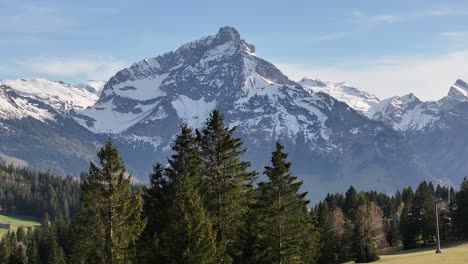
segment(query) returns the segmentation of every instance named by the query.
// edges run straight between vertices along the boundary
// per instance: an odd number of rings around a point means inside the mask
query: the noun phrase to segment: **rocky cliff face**
[[[275,140],[281,140],[289,151],[297,174],[301,175],[309,189],[325,185],[332,186],[330,191],[346,184],[364,184],[381,189],[385,186],[403,185],[402,176],[415,182],[427,173],[415,154],[407,146],[404,138],[382,123],[371,120],[352,109],[344,103],[319,90],[309,89],[289,79],[274,66],[256,55],[254,46],[243,40],[235,29],[227,27],[220,29],[218,33],[184,45],[175,51],[135,63],[130,67],[119,72],[109,80],[96,104],[88,109],[75,112],[75,120],[94,133],[110,133],[119,139],[123,146],[130,144],[145,146],[145,155],[153,148],[153,158],[141,159],[137,151],[130,151],[129,159],[138,157],[145,172],[156,159],[164,161],[172,139],[182,121],[195,128],[201,128],[209,113],[215,108],[221,110],[229,126],[237,126],[238,135],[243,138],[248,148],[247,156],[260,171],[267,162]],[[356,97],[360,91],[372,105],[379,101],[369,94],[343,84],[340,88],[355,92]]]
[[[12,151],[4,145],[0,151],[24,160],[41,168],[53,168],[61,172],[85,171],[88,167],[82,161],[92,159],[95,151],[105,138],[112,137],[119,148],[130,171],[144,181],[155,161],[164,162],[169,154],[171,141],[179,129],[179,125],[184,122],[195,128],[202,128],[209,113],[215,108],[224,113],[226,124],[237,127],[237,135],[243,138],[248,151],[245,158],[251,161],[255,168],[261,172],[269,160],[275,141],[280,140],[284,143],[293,163],[293,172],[304,180],[306,190],[311,191],[311,197],[320,197],[327,192],[344,191],[350,183],[360,188],[389,191],[430,178],[432,174],[427,168],[427,158],[416,151],[415,144],[409,144],[411,139],[394,124],[405,124],[408,113],[414,113],[422,103],[416,97],[409,96],[381,101],[373,95],[343,83],[334,84],[312,79],[304,79],[299,82],[292,81],[272,64],[256,55],[254,46],[246,42],[234,28],[223,27],[217,33],[186,44],[176,50],[157,57],[142,60],[116,73],[104,86],[101,92],[83,85],[68,88],[94,95],[100,94],[90,106],[64,103],[64,107],[56,107],[54,96],[44,97],[44,90],[37,97],[21,95],[10,87],[23,100],[27,100],[26,106],[39,109],[27,111],[27,115],[3,118],[1,122],[17,133],[4,134],[4,140],[16,141],[23,150]],[[41,146],[46,154],[35,153],[25,154],[26,146],[21,142],[42,136]],[[57,152],[55,148],[64,144],[74,151]],[[6,101],[11,100],[12,95],[4,95]],[[418,127],[423,125],[417,124],[400,127]],[[68,158],[73,156],[77,152],[75,162]],[[1,89],[8,94],[8,88]],[[23,124],[30,121],[30,127]],[[54,159],[54,166],[48,164]],[[427,113],[427,109],[417,111]]]

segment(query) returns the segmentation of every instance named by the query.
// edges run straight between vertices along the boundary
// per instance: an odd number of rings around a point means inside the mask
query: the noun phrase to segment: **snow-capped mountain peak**
[[[84,89],[89,92],[97,95],[98,96],[99,96],[106,82],[105,81],[93,80],[89,80],[82,83],[80,83],[74,86],[76,87]]]
[[[451,100],[455,101],[460,102],[468,101],[468,84],[462,80],[458,79],[456,82],[450,89],[447,97]]]
[[[98,98],[96,94],[91,93],[85,89],[71,86],[72,85],[59,81],[53,81],[41,78],[25,78],[27,79],[6,80],[0,81],[0,83],[12,88],[17,93],[22,96],[32,98],[45,103],[59,110],[83,109],[94,104]]]
[[[37,100],[27,97],[19,95],[14,89],[4,84],[0,83],[0,119],[19,119],[27,117],[31,117],[38,120],[43,121],[52,119],[54,114],[48,109],[42,105]]]
[[[111,136],[122,151],[122,155],[130,170],[143,177],[156,160],[163,161],[167,157],[174,135],[179,132],[179,125],[184,122],[195,128],[201,128],[210,112],[216,108],[223,114],[225,124],[230,127],[237,126],[236,137],[241,137],[248,151],[245,157],[260,170],[268,161],[268,156],[276,140],[281,140],[294,162],[295,174],[302,177],[307,188],[322,188],[321,184],[339,182],[340,187],[350,183],[375,187],[409,184],[401,181],[402,177],[424,175],[425,171],[414,159],[414,153],[407,149],[407,142],[400,133],[395,133],[389,126],[363,116],[374,106],[380,104],[377,97],[344,83],[330,83],[307,77],[298,83],[292,81],[272,64],[256,55],[254,46],[246,42],[234,28],[223,27],[214,35],[190,42],[166,54],[141,60],[118,72],[106,83],[96,104],[90,100],[88,104],[71,103],[62,105],[79,92],[90,94],[96,97],[86,85],[71,86],[63,83],[41,80],[33,87],[23,84],[21,80],[11,83],[13,89],[5,88],[0,90],[5,92],[5,100],[0,102],[11,105],[10,114],[19,109],[29,113],[46,108],[46,112],[37,112],[36,117],[30,116],[44,122],[39,122],[17,115],[19,120],[0,120],[0,137],[5,143],[6,131],[10,131],[10,145],[1,144],[0,152],[11,151],[8,155],[26,158],[30,161],[39,160],[24,154],[28,146],[16,151],[17,142],[33,142],[40,138],[46,143],[33,153],[42,158],[44,150],[49,150],[62,168],[82,169],[94,155],[97,142]],[[415,99],[410,96],[387,101],[389,107],[407,109]],[[67,152],[56,153],[56,145],[49,142],[67,142],[62,149]],[[82,150],[81,163],[76,163],[77,148]],[[40,164],[47,164],[48,160],[40,159]],[[46,102],[56,108],[66,110],[60,111],[48,106]],[[33,82],[25,79],[26,84]]]
[[[240,34],[232,27],[223,27],[214,35],[205,37],[185,44],[176,50],[157,57],[145,59],[135,63],[130,67],[120,71],[106,83],[100,98],[95,106],[81,113],[81,117],[88,116],[85,120],[80,117],[76,120],[95,132],[106,132],[119,133],[137,124],[151,120],[157,120],[165,118],[172,109],[176,110],[178,117],[191,124],[199,124],[213,108],[217,106],[217,101],[229,100],[233,104],[243,104],[253,96],[260,95],[267,95],[270,90],[287,85],[296,85],[272,64],[257,57],[254,46],[241,39]],[[193,112],[190,108],[195,105],[208,109]],[[167,105],[163,108],[171,107],[162,112],[162,103]],[[111,118],[116,115],[120,115],[119,119]]]
[[[298,82],[308,91],[312,93],[321,92],[328,94],[334,98],[349,105],[353,109],[362,113],[367,113],[371,107],[379,103],[379,99],[374,95],[359,89],[351,86],[346,83],[336,83],[326,82],[316,79],[309,77],[305,77]]]

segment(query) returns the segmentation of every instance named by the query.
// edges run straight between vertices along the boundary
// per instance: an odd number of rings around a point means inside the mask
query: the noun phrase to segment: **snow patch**
[[[113,86],[113,92],[118,95],[124,97],[136,100],[148,100],[164,96],[167,94],[159,88],[163,81],[167,78],[168,74],[162,74],[151,77],[143,79],[137,80],[129,80],[118,84]]]
[[[62,82],[58,82],[40,78],[31,78],[27,79],[21,79],[0,81],[0,84],[4,84],[12,88],[20,95],[41,101],[59,110],[83,109],[94,104],[97,100],[98,96],[82,88],[72,86]]]
[[[216,101],[214,100],[210,102],[206,102],[203,97],[198,100],[194,100],[184,95],[179,95],[175,100],[171,102],[172,106],[176,111],[179,118],[180,118],[185,122],[192,128],[198,128],[202,127],[209,114],[216,106]]]

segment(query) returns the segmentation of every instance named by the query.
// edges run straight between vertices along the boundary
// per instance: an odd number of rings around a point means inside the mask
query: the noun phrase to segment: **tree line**
[[[215,110],[210,115],[202,131],[192,130],[187,124],[182,126],[172,145],[172,154],[164,164],[156,162],[149,176],[149,184],[140,189],[132,187],[131,180],[119,155],[111,140],[97,153],[99,164],[91,163],[89,173],[81,175],[78,213],[71,218],[67,215],[45,216],[39,228],[19,229],[6,235],[0,243],[0,263],[289,263],[339,263],[347,261],[370,262],[378,259],[377,249],[402,243],[405,249],[433,242],[435,226],[430,212],[436,197],[445,198],[449,193],[447,188],[424,182],[414,192],[408,187],[392,196],[374,192],[358,192],[351,186],[345,194],[330,194],[311,209],[305,193],[301,191],[302,182],[290,173],[292,164],[288,160],[283,146],[278,142],[271,156],[271,163],[263,171],[264,177],[260,181],[258,173],[250,169],[250,163],[241,159],[246,150],[241,139],[234,136],[235,129],[225,125],[222,114]],[[465,178],[459,193],[450,192],[458,206],[458,211],[440,212],[443,219],[454,218],[444,231],[447,238],[455,234],[467,236],[468,182]]]
[[[10,164],[0,164],[0,213],[18,215],[24,215],[42,218],[46,213],[53,218],[60,218],[73,217],[73,213],[80,210],[80,202],[79,198],[80,184],[78,180],[70,176],[64,177],[58,177],[54,175],[49,171],[41,172],[22,167],[17,167]]]

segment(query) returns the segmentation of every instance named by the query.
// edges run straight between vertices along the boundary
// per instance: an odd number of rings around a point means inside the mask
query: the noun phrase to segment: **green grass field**
[[[380,253],[380,260],[372,263],[379,264],[434,264],[457,264],[468,263],[468,242],[462,243],[453,243],[449,245],[441,245],[442,254],[435,254],[435,248],[422,248],[411,250],[404,251],[398,248],[394,248],[386,250]],[[353,262],[347,262],[350,263],[355,263]]]
[[[38,226],[40,225],[37,219],[36,218],[20,216],[8,216],[0,214],[0,221],[4,221],[12,223],[11,224],[11,229],[9,230],[15,230],[19,227],[22,226],[26,227],[31,226]],[[0,238],[8,232],[8,230],[6,229],[0,229]]]

